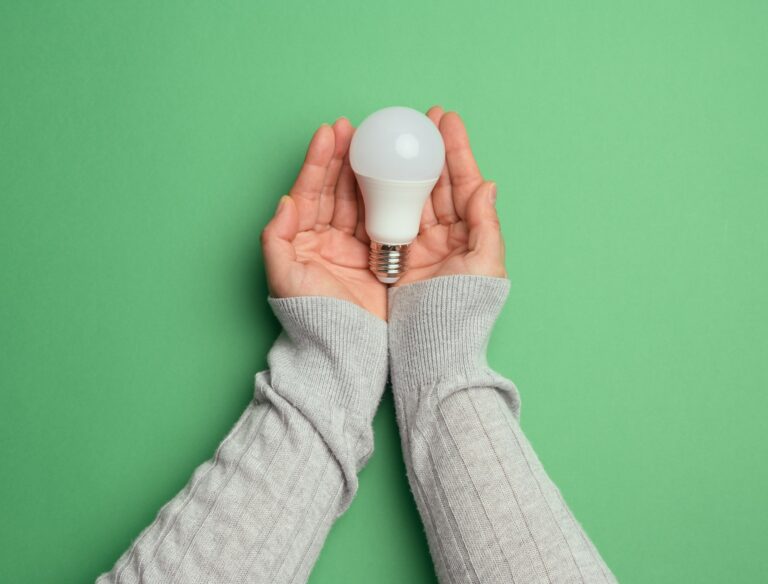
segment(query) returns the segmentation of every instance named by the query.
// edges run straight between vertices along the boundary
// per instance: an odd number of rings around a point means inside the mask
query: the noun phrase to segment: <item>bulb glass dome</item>
[[[430,181],[438,178],[442,170],[445,157],[444,144],[439,130],[427,116],[416,110],[404,107],[388,107],[372,114],[363,121],[355,132],[350,147],[350,164],[357,175],[385,181],[404,181],[411,182]]]

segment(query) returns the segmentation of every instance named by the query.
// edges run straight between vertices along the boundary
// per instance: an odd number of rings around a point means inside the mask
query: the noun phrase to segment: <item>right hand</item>
[[[427,114],[441,132],[446,147],[446,164],[441,175],[425,205],[421,218],[420,232],[410,247],[407,271],[395,285],[399,286],[439,276],[463,274],[506,277],[504,258],[504,244],[495,207],[496,187],[495,183],[484,180],[473,156],[464,124],[456,112],[445,113],[438,105],[430,109]]]

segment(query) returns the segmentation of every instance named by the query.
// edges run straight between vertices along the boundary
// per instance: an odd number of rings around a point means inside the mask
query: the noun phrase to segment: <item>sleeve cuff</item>
[[[506,278],[465,275],[439,277],[416,283],[389,289],[389,340],[393,387],[397,392],[410,391],[442,384],[497,384],[499,378],[487,365],[486,350],[491,331],[508,295],[510,284]]]
[[[325,405],[336,406],[372,419],[387,379],[387,324],[383,321],[351,302],[328,297],[310,296],[311,297],[269,298],[270,305],[284,328],[268,355],[271,383],[276,391],[297,405]]]

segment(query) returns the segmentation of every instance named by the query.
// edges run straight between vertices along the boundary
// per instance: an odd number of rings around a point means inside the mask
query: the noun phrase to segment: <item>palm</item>
[[[354,129],[343,117],[331,128],[324,125],[315,134],[310,144],[304,164],[289,195],[283,198],[276,214],[264,231],[263,242],[270,292],[277,297],[306,296],[328,296],[356,303],[382,319],[386,319],[386,287],[378,281],[368,269],[368,240],[362,223],[362,204],[348,160],[348,149]]]
[[[397,284],[402,285],[438,276],[468,273],[468,229],[463,221],[447,225],[437,224],[423,230],[411,245],[409,251],[408,270]]]
[[[368,269],[368,244],[350,234],[332,227],[322,231],[309,230],[298,234],[293,243],[298,264],[292,272],[292,277],[296,278],[296,296],[315,295],[331,296],[351,301],[365,308],[381,318],[386,317],[386,289]]]

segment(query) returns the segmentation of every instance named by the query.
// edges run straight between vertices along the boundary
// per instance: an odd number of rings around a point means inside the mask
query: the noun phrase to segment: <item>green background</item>
[[[490,363],[517,383],[523,396],[523,426],[552,476],[622,583],[763,582],[768,570],[768,483],[766,430],[768,251],[768,5],[764,2],[302,2],[3,2],[0,8],[0,514],[0,582],[88,582],[110,566],[225,435],[252,396],[252,381],[279,329],[268,309],[258,234],[295,175],[314,127],[344,114],[355,123],[377,108],[397,104],[424,109],[435,103],[463,113],[483,172],[496,181],[513,289],[490,346]],[[422,530],[407,487],[390,396],[386,396],[375,423],[377,453],[361,475],[359,495],[329,536],[310,582],[433,582],[434,576]]]

